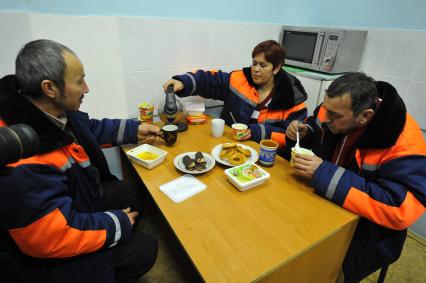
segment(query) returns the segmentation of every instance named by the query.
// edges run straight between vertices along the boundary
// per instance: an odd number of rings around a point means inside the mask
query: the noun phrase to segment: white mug
[[[225,122],[223,119],[216,118],[211,120],[212,136],[216,138],[221,137],[223,134],[224,130],[224,126]]]

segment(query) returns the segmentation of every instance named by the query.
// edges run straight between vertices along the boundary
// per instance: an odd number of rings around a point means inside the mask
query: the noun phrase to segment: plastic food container
[[[269,173],[254,163],[249,162],[245,164],[233,167],[225,170],[225,174],[227,175],[228,179],[237,189],[241,191],[245,191],[252,188],[262,184],[270,177]]]
[[[139,146],[128,151],[127,154],[130,158],[131,160],[144,167],[148,169],[150,169],[156,166],[162,162],[164,161],[165,157],[167,154],[167,152],[159,148],[152,146],[148,144],[143,144]]]
[[[188,116],[200,116],[204,114],[205,108],[204,103],[200,102],[186,102],[185,107],[186,111]]]
[[[202,124],[205,123],[208,117],[206,115],[202,114],[201,116],[186,116],[186,118],[189,124],[194,125]]]

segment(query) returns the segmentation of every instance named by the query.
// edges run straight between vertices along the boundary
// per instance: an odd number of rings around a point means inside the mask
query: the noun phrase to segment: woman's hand
[[[164,91],[166,94],[167,87],[171,84],[175,85],[174,86],[174,92],[176,92],[184,89],[184,86],[182,82],[174,79],[169,79],[163,86]]]

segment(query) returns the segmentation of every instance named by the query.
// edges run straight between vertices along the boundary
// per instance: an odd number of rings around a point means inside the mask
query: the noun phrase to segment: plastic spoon
[[[296,148],[296,152],[300,152],[299,137],[299,131],[297,131],[296,134],[297,139],[295,147]]]

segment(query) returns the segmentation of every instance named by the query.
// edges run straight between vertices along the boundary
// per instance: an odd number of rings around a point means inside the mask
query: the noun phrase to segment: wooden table
[[[215,145],[231,141],[231,130],[227,126],[223,137],[214,139],[211,135],[210,121],[203,125],[193,125],[185,132],[178,134],[178,139],[175,145],[167,148],[161,141],[155,145],[169,152],[163,163],[149,170],[133,163],[134,167],[203,279],[208,282],[334,282],[336,278],[358,220],[357,216],[314,194],[311,188],[295,174],[287,161],[277,156],[275,166],[264,169],[272,175],[264,184],[244,192],[240,192],[228,182],[223,168],[217,163],[211,171],[195,177],[207,185],[206,189],[198,194],[180,203],[175,203],[159,190],[159,186],[184,174],[175,169],[173,162],[175,156],[187,151],[200,151],[209,153]],[[251,140],[242,142],[259,151],[259,145]]]

